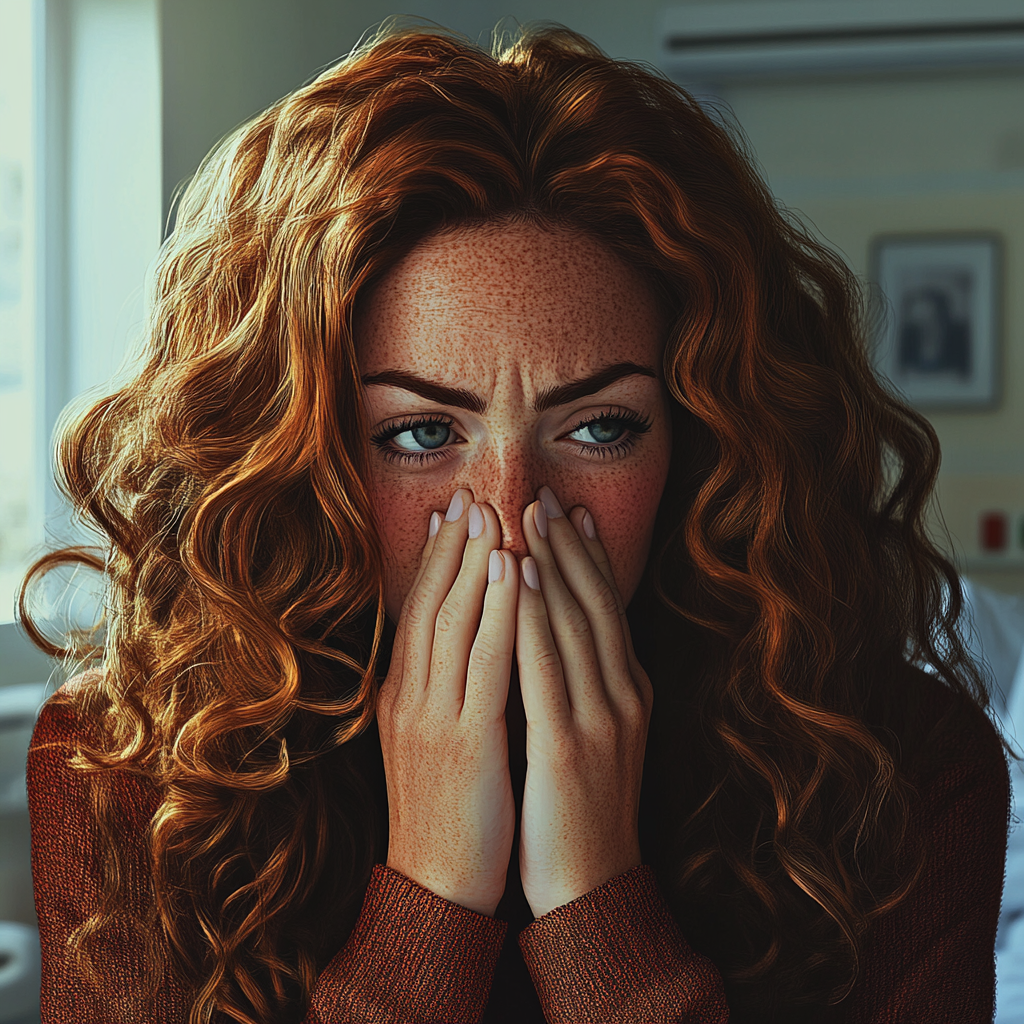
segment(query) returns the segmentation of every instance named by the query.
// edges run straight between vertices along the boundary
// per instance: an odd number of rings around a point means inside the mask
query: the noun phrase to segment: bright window
[[[15,589],[42,539],[42,513],[38,506],[40,459],[35,425],[37,418],[37,349],[36,168],[33,21],[33,0],[0,0],[0,223],[0,622],[12,622]]]

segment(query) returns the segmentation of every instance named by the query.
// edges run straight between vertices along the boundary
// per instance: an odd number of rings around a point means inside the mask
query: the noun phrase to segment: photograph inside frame
[[[951,235],[880,236],[872,244],[873,279],[884,297],[885,314],[876,353],[877,368],[919,408],[991,408],[999,404],[1000,290],[1001,241],[997,235]]]

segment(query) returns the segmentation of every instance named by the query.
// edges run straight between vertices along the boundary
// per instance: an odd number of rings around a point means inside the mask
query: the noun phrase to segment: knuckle
[[[389,709],[394,701],[398,684],[397,674],[392,669],[380,684],[377,695],[377,705],[378,709]]]
[[[382,740],[386,741],[396,733],[396,716],[392,702],[378,702],[376,717],[377,717],[378,730]]]
[[[394,728],[399,718],[400,707],[397,695],[390,691],[382,689],[377,702],[377,716],[379,724],[390,729]]]
[[[418,702],[406,682],[404,666],[400,663],[392,666],[378,690],[376,701],[377,714],[392,724],[408,715]]]
[[[470,671],[486,671],[500,666],[507,657],[506,651],[490,636],[478,636],[471,651],[469,663]]]
[[[588,619],[581,607],[574,603],[566,610],[565,623],[567,631],[573,639],[585,639],[591,636],[592,630]]]
[[[464,617],[453,601],[447,600],[442,603],[437,613],[435,620],[435,634],[449,634],[455,632],[459,627]]]
[[[654,689],[650,679],[645,672],[641,672],[638,684],[638,690],[645,713],[649,718],[652,712],[654,703]]]
[[[597,611],[603,616],[619,616],[622,612],[621,603],[618,595],[608,583],[606,579],[602,576],[596,586],[595,601]]]
[[[556,652],[548,650],[537,653],[533,660],[533,667],[540,676],[546,680],[555,680],[561,678],[562,668],[560,660]]]
[[[647,695],[642,686],[633,680],[629,680],[617,702],[623,721],[631,725],[646,720],[649,709]]]
[[[624,723],[628,731],[632,733],[646,727],[648,720],[648,711],[645,703],[641,695],[637,694],[626,698],[624,702]]]
[[[427,601],[426,596],[421,588],[415,588],[406,598],[402,611],[402,618],[408,630],[414,630],[419,628],[427,617]]]

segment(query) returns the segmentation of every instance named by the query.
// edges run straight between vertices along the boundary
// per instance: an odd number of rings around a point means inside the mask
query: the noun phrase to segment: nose
[[[529,553],[522,527],[523,510],[536,499],[538,489],[546,483],[558,490],[553,481],[544,478],[539,466],[520,451],[490,460],[483,464],[466,480],[460,481],[460,485],[471,488],[475,501],[490,504],[497,516],[501,529],[503,548],[510,550],[519,561]]]

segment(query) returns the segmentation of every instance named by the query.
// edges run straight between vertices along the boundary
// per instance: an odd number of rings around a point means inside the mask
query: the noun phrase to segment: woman
[[[63,430],[59,461],[68,498],[112,540],[105,560],[83,549],[41,558],[28,580],[62,561],[86,561],[108,577],[108,632],[92,666],[43,707],[29,760],[36,893],[44,958],[43,1020],[108,1021],[979,1021],[993,1014],[993,952],[1007,831],[1008,773],[982,680],[960,641],[957,573],[927,538],[922,521],[940,460],[934,431],[875,380],[864,351],[853,279],[839,260],[785,220],[728,134],[679,89],[646,70],[610,60],[578,36],[554,29],[527,34],[495,58],[442,33],[388,32],[231,135],[188,187],[160,262],[147,361],[134,380]]]

